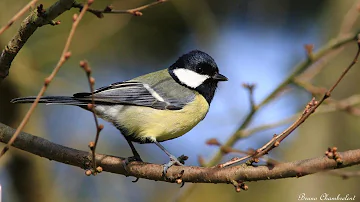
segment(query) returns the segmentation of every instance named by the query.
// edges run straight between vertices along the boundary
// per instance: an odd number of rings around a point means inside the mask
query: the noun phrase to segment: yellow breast
[[[155,139],[160,142],[178,137],[183,135],[193,128],[195,126],[204,118],[208,111],[209,105],[203,96],[197,93],[196,94],[195,99],[190,103],[186,105],[183,109],[179,110],[158,110],[148,107],[128,107],[126,106],[122,109],[117,118],[118,124],[127,129],[128,133],[136,136],[141,139],[147,138],[151,138]]]

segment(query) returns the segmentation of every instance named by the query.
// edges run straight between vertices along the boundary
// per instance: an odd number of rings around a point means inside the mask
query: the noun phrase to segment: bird
[[[133,156],[127,158],[125,167],[130,161],[143,161],[132,143],[153,143],[163,150],[170,159],[169,163],[163,164],[163,173],[166,174],[168,169],[174,165],[183,165],[185,160],[184,156],[177,158],[165,149],[160,143],[161,142],[173,139],[184,135],[204,119],[209,110],[212,101],[218,86],[218,82],[227,81],[227,77],[219,73],[219,69],[213,58],[206,53],[199,50],[192,50],[178,58],[172,65],[165,69],[143,75],[130,80],[114,83],[104,87],[97,89],[92,92],[82,92],[73,94],[73,96],[44,96],[40,98],[39,103],[56,104],[77,106],[90,111],[87,105],[94,101],[94,113],[99,117],[113,124],[121,133],[125,138],[132,151]],[[12,103],[31,103],[35,101],[36,96],[22,97],[11,100]]]

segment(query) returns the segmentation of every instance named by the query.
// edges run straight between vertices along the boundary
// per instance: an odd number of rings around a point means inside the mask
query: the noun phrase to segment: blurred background
[[[338,35],[345,15],[351,10],[354,21],[356,17],[357,2],[353,0],[340,1],[326,0],[305,1],[301,0],[245,0],[229,1],[207,0],[172,0],[146,10],[142,17],[108,14],[101,20],[88,12],[80,23],[70,48],[72,55],[69,61],[65,63],[47,90],[46,95],[69,95],[79,91],[89,91],[86,75],[78,65],[80,60],[87,59],[91,65],[98,87],[169,67],[180,55],[194,49],[205,51],[215,59],[222,73],[228,77],[229,81],[220,85],[207,117],[186,135],[162,144],[172,153],[178,156],[182,154],[189,156],[188,165],[198,165],[198,155],[209,161],[218,148],[204,144],[206,140],[214,137],[223,143],[235,131],[250,109],[247,91],[242,87],[241,83],[256,83],[255,101],[259,102],[290,74],[296,64],[305,59],[304,44],[314,44],[316,50]],[[325,192],[334,196],[347,194],[360,196],[360,182],[355,178],[346,179],[324,174],[319,174],[298,178],[247,183],[249,191],[236,193],[231,185],[215,184],[186,185],[180,189],[179,185],[141,179],[136,183],[131,182],[135,178],[108,173],[87,177],[82,169],[52,161],[12,148],[0,161],[0,181],[4,201],[156,201],[297,201],[300,194],[304,193],[310,197],[318,197]],[[73,8],[58,18],[62,23],[58,26],[45,26],[37,30],[14,60],[10,73],[0,87],[0,122],[16,128],[31,105],[15,105],[8,103],[12,98],[37,94],[45,78],[56,65],[71,27],[73,14],[79,11]],[[360,118],[342,111],[313,116],[283,143],[269,155],[275,159],[283,162],[322,156],[328,146],[337,146],[340,151],[360,148],[359,125]],[[76,107],[39,105],[23,131],[43,137],[53,142],[70,147],[87,151],[88,142],[93,141],[95,134],[94,117],[88,112]],[[298,87],[293,86],[283,95],[262,109],[250,125],[252,127],[281,120],[301,110],[311,98],[311,94]],[[314,78],[313,83],[318,86],[329,87],[353,58],[356,51],[356,43],[351,43],[325,66],[325,70]],[[126,157],[131,155],[131,151],[122,135],[110,124],[100,120],[105,126],[96,152]],[[355,67],[334,92],[333,99],[343,99],[360,92],[359,83],[360,69]],[[274,133],[280,133],[286,126],[257,133],[237,143],[235,148],[244,150],[259,147],[270,139]],[[143,160],[161,164],[168,161],[168,157],[154,145],[143,145],[135,144]],[[0,26],[4,24],[29,1],[0,0]],[[117,9],[134,8],[152,1],[145,0],[97,0],[91,7],[101,9],[110,4]],[[3,48],[18,29],[24,16],[0,37],[0,44]],[[39,0],[47,8],[56,0]],[[228,160],[234,155],[226,155],[222,161]],[[358,30],[360,24],[356,23],[352,31]],[[356,165],[349,170],[360,169]]]

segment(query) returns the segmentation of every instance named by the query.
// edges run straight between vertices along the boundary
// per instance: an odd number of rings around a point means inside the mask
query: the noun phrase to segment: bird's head
[[[204,96],[209,104],[213,97],[219,81],[228,81],[227,77],[219,73],[218,67],[213,58],[206,53],[198,50],[194,50],[181,56],[174,64],[169,67],[169,72],[173,78],[177,82],[182,85],[188,88],[193,89],[197,91]]]

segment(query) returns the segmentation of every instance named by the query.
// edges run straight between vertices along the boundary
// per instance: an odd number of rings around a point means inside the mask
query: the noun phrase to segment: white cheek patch
[[[181,83],[192,88],[196,88],[202,84],[206,79],[210,78],[211,77],[207,75],[203,75],[188,69],[180,68],[178,69],[176,69],[173,71],[175,75],[179,80]]]

